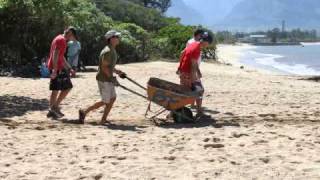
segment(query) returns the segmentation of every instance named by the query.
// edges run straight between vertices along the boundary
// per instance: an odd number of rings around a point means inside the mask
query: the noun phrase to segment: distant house
[[[257,44],[258,43],[270,43],[271,41],[272,40],[265,35],[260,34],[262,35],[257,34],[259,35],[250,35],[243,38],[239,39],[240,42],[247,43]]]

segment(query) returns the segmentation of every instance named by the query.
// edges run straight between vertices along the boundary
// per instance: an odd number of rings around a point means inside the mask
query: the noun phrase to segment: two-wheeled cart
[[[183,86],[167,81],[157,78],[150,78],[147,84],[147,89],[135,81],[126,76],[122,77],[125,78],[141,88],[147,91],[147,96],[144,95],[130,89],[122,85],[118,85],[122,88],[135,94],[148,100],[149,100],[149,104],[145,114],[146,117],[148,117],[148,113],[151,112],[151,104],[154,103],[162,107],[161,109],[156,112],[152,112],[155,114],[149,119],[153,119],[167,111],[169,111],[173,118],[174,122],[179,123],[190,123],[194,122],[194,118],[191,109],[185,106],[192,104],[198,98],[198,94],[190,90],[186,90]]]

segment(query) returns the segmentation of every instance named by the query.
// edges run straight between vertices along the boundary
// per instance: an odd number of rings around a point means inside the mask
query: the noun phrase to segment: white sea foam
[[[311,46],[320,45],[320,42],[302,42],[300,43],[304,46]]]
[[[304,64],[297,64],[291,65],[279,62],[280,61],[276,61],[276,59],[283,58],[284,56],[273,54],[266,54],[260,53],[253,51],[248,52],[253,55],[255,57],[254,59],[256,63],[262,65],[271,67],[279,70],[285,72],[292,74],[301,75],[320,75],[320,72],[315,70],[316,69],[311,68]]]

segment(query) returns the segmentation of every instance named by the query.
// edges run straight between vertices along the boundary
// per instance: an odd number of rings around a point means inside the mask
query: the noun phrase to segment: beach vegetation
[[[115,29],[123,33],[122,43],[119,47],[119,63],[139,62],[160,57],[172,58],[177,61],[178,56],[185,46],[188,39],[192,37],[193,31],[198,27],[192,26],[185,26],[180,23],[180,19],[176,18],[166,17],[164,13],[171,5],[171,0],[61,0],[57,1],[29,0],[0,0],[0,22],[1,26],[0,31],[0,68],[16,69],[13,67],[29,65],[33,66],[34,60],[48,56],[51,41],[57,34],[62,33],[65,28],[71,25],[78,29],[78,36],[82,46],[80,58],[85,65],[96,65],[98,60],[99,53],[105,44],[104,35],[109,29]],[[215,50],[215,44],[210,48]],[[35,60],[37,64],[40,60]]]

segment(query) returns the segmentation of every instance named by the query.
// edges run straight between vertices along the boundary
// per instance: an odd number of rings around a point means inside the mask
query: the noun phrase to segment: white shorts
[[[110,82],[105,82],[97,81],[98,83],[98,85],[101,97],[102,102],[106,103],[106,104],[110,103],[111,99],[116,98],[116,93],[114,84]]]

